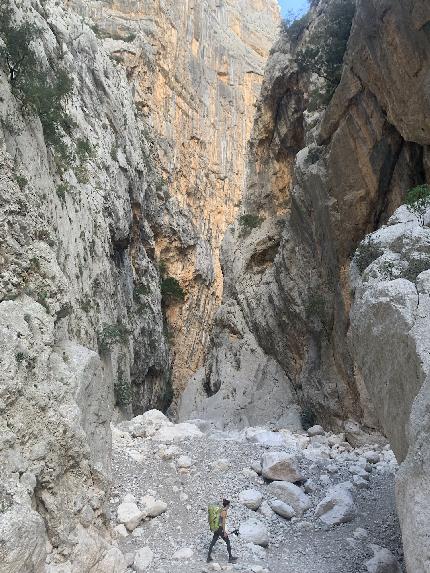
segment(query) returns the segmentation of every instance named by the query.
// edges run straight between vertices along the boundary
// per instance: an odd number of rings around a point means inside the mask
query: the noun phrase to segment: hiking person
[[[229,557],[229,563],[235,563],[238,558],[233,556],[231,550],[231,546],[228,534],[226,530],[226,525],[228,510],[230,506],[230,501],[226,499],[223,499],[222,508],[214,505],[209,506],[209,521],[210,527],[213,532],[213,537],[209,547],[207,561],[208,563],[212,561],[211,553],[216,542],[220,537],[226,544]]]

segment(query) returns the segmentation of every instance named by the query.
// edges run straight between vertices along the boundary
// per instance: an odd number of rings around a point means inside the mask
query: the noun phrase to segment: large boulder
[[[190,423],[184,422],[184,423],[164,425],[157,431],[153,434],[153,439],[165,443],[178,442],[192,438],[198,438],[203,436],[203,434],[199,428],[195,425]]]
[[[4,491],[0,490],[0,547],[1,561],[0,570],[4,573],[26,572],[43,573],[45,569],[45,564],[47,541],[45,526],[42,518],[34,511],[29,508],[23,507],[7,508],[7,497]]]
[[[365,562],[366,571],[369,573],[402,573],[402,569],[399,564],[399,563],[392,553],[388,550],[375,545],[370,546],[374,553],[374,556],[369,560]],[[414,573],[419,573],[419,570],[413,570]]]
[[[154,409],[148,411],[141,415],[137,416],[126,422],[122,422],[117,426],[122,430],[127,431],[134,437],[151,437],[164,426],[171,426],[173,425],[163,413]]]
[[[262,522],[255,518],[251,518],[241,524],[239,529],[241,537],[244,541],[253,543],[257,545],[264,547],[268,546],[269,542],[269,534],[266,526]]]
[[[263,429],[264,428],[247,428],[244,432],[245,437],[248,441],[269,447],[281,447],[286,445],[286,442],[284,434],[280,432],[275,432]]]
[[[262,456],[262,474],[265,478],[273,480],[294,482],[303,480],[303,478],[298,467],[297,461],[294,455],[287,454],[283,452],[268,452]]]
[[[349,482],[345,482],[332,487],[328,491],[325,497],[318,505],[315,511],[315,516],[328,525],[337,525],[341,523],[346,523],[352,521],[356,514],[356,507],[350,491],[353,485]]]
[[[143,547],[136,552],[134,559],[133,567],[136,573],[145,573],[150,570],[153,559],[153,551],[148,547]]]
[[[123,502],[118,506],[117,513],[117,518],[120,523],[124,524],[129,531],[133,531],[139,524],[143,518],[145,514],[139,508],[136,503],[132,502]]]
[[[303,492],[302,489],[292,483],[284,481],[274,481],[267,488],[270,495],[279,500],[291,506],[299,516],[300,516],[311,507],[311,498]]]
[[[242,491],[239,495],[239,500],[242,504],[248,508],[253,510],[257,510],[260,506],[263,500],[263,496],[258,490],[252,489]]]
[[[290,519],[296,515],[296,512],[292,506],[288,504],[276,499],[277,500],[270,500],[269,504],[272,510],[277,514],[286,519]]]
[[[156,500],[152,495],[145,495],[141,500],[143,507],[145,516],[153,518],[157,517],[166,511],[168,506],[165,502],[161,500]]]

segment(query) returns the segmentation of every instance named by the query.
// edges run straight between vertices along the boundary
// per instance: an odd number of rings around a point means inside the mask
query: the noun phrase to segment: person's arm
[[[226,534],[226,521],[227,513],[224,509],[222,512],[221,510],[221,526],[224,534]]]

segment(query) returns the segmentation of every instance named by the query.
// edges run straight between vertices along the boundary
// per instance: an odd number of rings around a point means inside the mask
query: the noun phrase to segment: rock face
[[[158,187],[159,205],[148,210],[153,219],[155,257],[162,264],[166,274],[177,278],[185,292],[185,301],[166,300],[165,310],[173,351],[173,383],[175,394],[182,392],[186,381],[202,364],[213,316],[221,301],[222,285],[219,250],[226,228],[234,219],[242,196],[245,166],[245,150],[250,134],[255,110],[254,104],[258,96],[268,53],[277,35],[280,20],[278,3],[274,0],[231,0],[215,2],[209,0],[162,2],[71,0],[70,4],[91,24],[113,58],[119,60],[126,69],[140,116],[152,138],[158,163],[161,169]]]
[[[188,414],[191,403],[193,415],[216,416],[219,404],[243,418],[255,416],[255,400],[251,406],[243,400],[241,388],[258,398],[262,388],[266,392],[266,419],[291,421],[298,407],[307,419],[318,420],[326,427],[339,427],[348,417],[366,426],[368,432],[381,427],[347,342],[351,298],[348,270],[355,249],[366,234],[384,224],[403,199],[406,189],[425,180],[430,134],[426,131],[430,111],[425,89],[430,50],[426,27],[429,17],[429,7],[404,0],[386,2],[358,1],[344,60],[342,79],[326,109],[310,111],[309,94],[314,86],[305,73],[298,72],[294,54],[308,43],[310,30],[319,24],[328,2],[316,2],[306,26],[284,33],[272,50],[262,88],[251,141],[247,181],[240,218],[227,230],[222,249],[224,280],[223,304],[216,317],[209,357],[203,371],[189,383],[184,408]],[[405,74],[410,79],[402,92]]]
[[[2,67],[0,78],[0,396],[1,501],[0,536],[2,571],[44,571],[45,559],[72,572],[118,573],[126,568],[119,551],[111,547],[105,528],[105,500],[109,486],[111,448],[110,423],[115,402],[127,411],[133,389],[144,388],[148,401],[160,407],[166,406],[170,364],[163,328],[159,275],[150,254],[154,236],[144,212],[156,206],[156,173],[151,163],[149,143],[136,120],[133,99],[125,74],[112,62],[91,29],[61,3],[26,1],[10,2],[13,26],[18,30],[25,20],[39,28],[39,38],[31,45],[38,67],[46,73],[46,83],[59,68],[65,70],[74,84],[65,108],[73,123],[72,131],[52,139],[53,123],[24,111]],[[3,19],[0,29],[2,39],[6,23]]]
[[[429,326],[430,302],[430,229],[405,207],[400,207],[386,225],[371,235],[360,246],[353,261],[351,280],[355,290],[355,298],[351,313],[350,343],[371,398],[378,404],[378,416],[399,460],[403,461],[397,479],[397,501],[408,570],[422,573],[430,568],[430,546],[427,533],[430,517],[430,449],[428,445],[430,426],[428,410],[430,399],[429,370],[430,330]]]

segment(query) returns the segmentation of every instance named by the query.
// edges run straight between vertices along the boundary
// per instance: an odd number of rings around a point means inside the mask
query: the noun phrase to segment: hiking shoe
[[[207,563],[209,563],[213,561],[213,558],[210,556],[208,556],[207,559]]]
[[[229,559],[229,563],[236,563],[238,559],[238,557],[232,556],[230,556]]]

